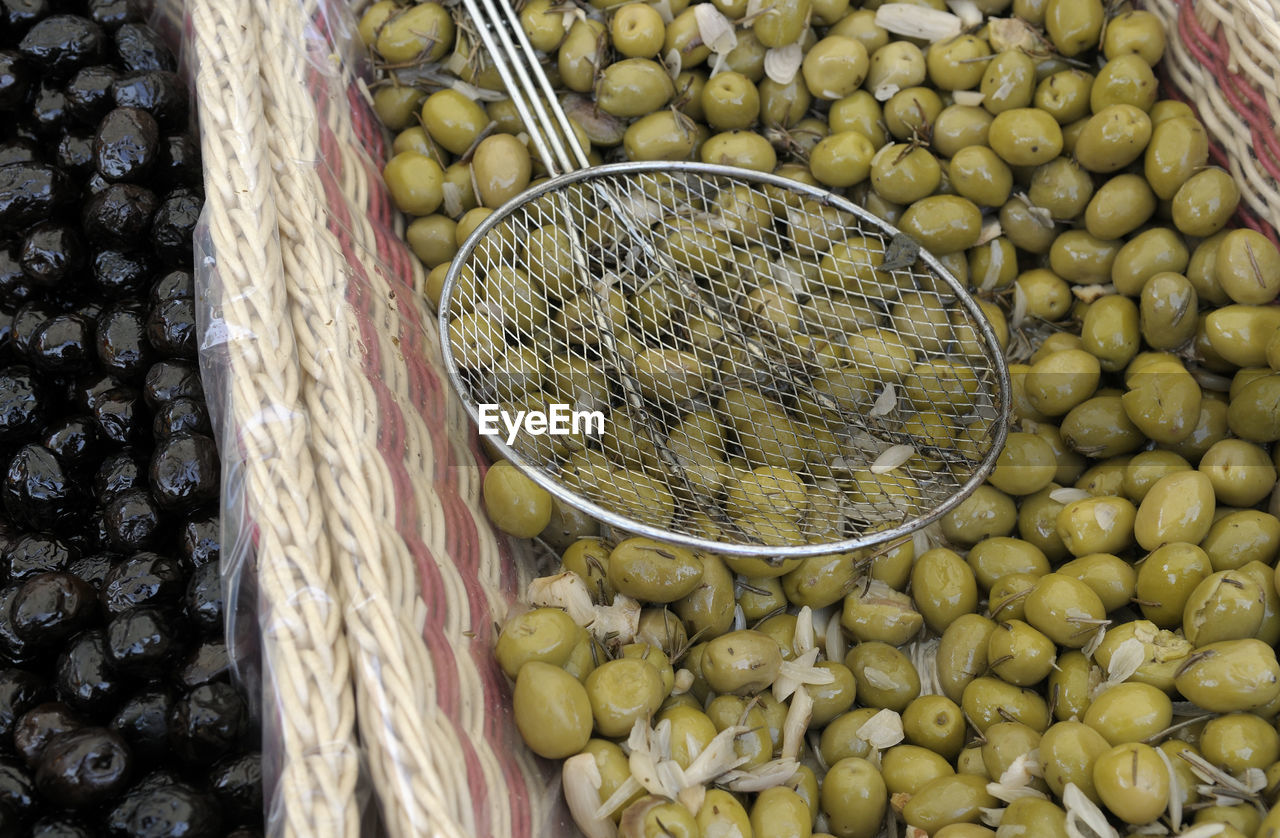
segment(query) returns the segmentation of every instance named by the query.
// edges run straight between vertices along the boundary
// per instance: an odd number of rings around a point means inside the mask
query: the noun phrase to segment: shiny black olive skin
[[[0,50],[0,108],[8,110],[18,107],[26,98],[33,76],[33,71],[26,58],[14,50]]]
[[[16,254],[16,248],[6,247],[0,249],[0,298],[12,305],[19,305],[27,301],[37,293],[35,288],[23,271]]]
[[[28,578],[42,572],[51,572],[65,570],[78,558],[78,551],[67,541],[46,535],[33,533],[23,535],[15,539],[4,553],[4,563],[7,569],[8,578],[12,582],[24,581]]]
[[[163,524],[160,509],[146,489],[130,489],[116,494],[104,503],[103,509],[107,538],[112,549],[123,552],[137,551],[154,545]]]
[[[136,452],[131,449],[123,449],[108,456],[102,461],[94,478],[94,491],[99,499],[105,500],[118,493],[140,486],[145,486],[145,465],[141,463]]]
[[[189,271],[181,270],[174,270],[164,275],[157,280],[151,290],[150,299],[152,306],[157,306],[164,302],[172,300],[189,299],[194,298],[194,279]]]
[[[263,808],[261,755],[257,752],[250,752],[222,760],[215,765],[210,773],[210,786],[217,799],[236,820],[261,823]]]
[[[190,299],[165,300],[151,309],[147,322],[147,336],[152,346],[160,353],[169,357],[190,359],[194,360],[197,356],[196,334],[197,330],[194,301]]]
[[[100,591],[102,583],[113,562],[113,556],[98,553],[84,556],[68,565],[68,570],[86,582],[96,591]]]
[[[4,805],[20,820],[27,820],[35,814],[40,802],[32,777],[21,763],[12,757],[0,756],[0,805]]]
[[[34,372],[26,366],[16,365],[0,370],[0,442],[13,442],[34,436],[47,421],[48,414],[47,397]]]
[[[181,398],[166,403],[157,410],[153,420],[153,435],[159,440],[184,432],[208,435],[212,433],[210,419],[205,402],[188,398]]]
[[[174,701],[172,694],[166,689],[158,687],[146,689],[127,698],[108,726],[122,735],[139,757],[149,760],[156,760],[167,751],[168,720]]]
[[[140,552],[116,564],[108,574],[101,591],[100,600],[105,614],[113,617],[135,608],[145,607],[175,608],[179,606],[186,586],[185,576],[177,562],[167,556],[149,552]]]
[[[159,442],[152,457],[149,476],[153,495],[160,506],[167,509],[188,510],[217,500],[219,488],[219,464],[216,447],[211,438],[200,434],[180,433]]]
[[[137,391],[129,387],[118,387],[99,395],[95,401],[93,415],[104,435],[113,442],[121,444],[140,439],[149,428],[149,417]]]
[[[94,253],[92,259],[92,274],[96,287],[112,297],[137,294],[145,285],[154,270],[152,260],[145,252],[128,252],[112,249],[102,249]]]
[[[69,392],[69,399],[78,409],[92,413],[96,407],[98,402],[106,393],[124,386],[123,382],[114,375],[106,374],[81,377],[73,383]]]
[[[79,234],[72,227],[62,224],[46,222],[31,229],[25,236],[19,254],[19,260],[24,272],[31,281],[44,288],[57,288],[82,269],[85,262],[85,250]]]
[[[112,714],[130,682],[128,678],[123,679],[111,669],[104,634],[99,628],[82,633],[74,638],[59,656],[56,667],[56,685],[60,699],[91,719],[99,719]]]
[[[179,537],[179,550],[186,566],[192,568],[200,567],[210,563],[217,564],[220,559],[220,519],[217,514],[195,515],[183,525]]]
[[[164,403],[180,398],[204,398],[202,382],[195,364],[181,360],[166,360],[154,364],[146,373],[143,392],[147,405],[154,409]]]
[[[186,688],[190,688],[216,681],[226,681],[230,673],[230,663],[226,646],[221,640],[207,640],[190,651],[177,673],[176,684]]]
[[[4,10],[4,17],[7,21],[11,32],[15,34],[25,33],[33,25],[50,14],[50,5],[48,0],[1,0],[0,5]]]
[[[197,195],[185,188],[178,188],[163,199],[153,218],[151,233],[151,249],[167,267],[190,266],[192,256],[191,242],[194,230],[199,218],[203,202]]]
[[[113,84],[112,95],[117,106],[137,108],[149,111],[163,128],[176,131],[185,128],[188,115],[188,105],[185,85],[174,71],[152,70],[124,75]]]
[[[59,135],[71,126],[74,118],[68,104],[65,93],[55,80],[43,79],[40,84],[32,100],[30,111],[30,122],[40,136],[47,137]]]
[[[97,456],[102,446],[102,437],[96,421],[90,416],[73,415],[46,426],[45,435],[42,440],[43,445],[53,451],[60,460],[74,468],[86,464]]]
[[[170,713],[169,726],[170,743],[180,758],[196,763],[207,764],[229,753],[248,729],[249,722],[247,707],[238,692],[228,684],[215,682],[195,687],[176,701]]]
[[[61,314],[48,319],[34,334],[29,354],[35,366],[42,371],[57,375],[74,374],[88,371],[91,367],[94,354],[91,320],[79,314]]]
[[[132,756],[124,739],[117,733],[106,728],[84,727],[77,730],[60,734],[47,743],[40,758],[35,775],[36,787],[53,806],[74,809],[84,809],[104,803],[124,791],[128,784],[132,770]]]
[[[209,563],[197,567],[192,573],[186,589],[184,601],[184,611],[190,623],[206,633],[219,633],[223,630],[224,608],[220,570],[216,564]]]
[[[91,241],[112,245],[129,246],[137,241],[148,229],[158,204],[155,193],[141,185],[129,183],[111,183],[89,199],[83,211],[82,222],[85,232]],[[1,190],[4,181],[0,180]]]
[[[36,651],[28,646],[17,634],[13,626],[10,608],[20,586],[16,584],[10,584],[0,589],[0,664],[6,664],[16,667],[24,667],[31,663]]]
[[[22,715],[48,697],[50,693],[49,687],[44,678],[33,672],[18,668],[0,669],[0,740],[6,739],[13,731],[18,720]]]
[[[221,835],[221,813],[214,798],[185,784],[171,782],[136,788],[129,792],[108,815],[105,822],[107,834],[121,838],[217,838]]]
[[[138,181],[145,177],[155,162],[159,135],[159,127],[154,117],[146,111],[138,108],[119,107],[107,113],[99,124],[93,140],[94,162],[97,172],[110,181]]]
[[[92,138],[68,133],[60,138],[55,155],[56,165],[65,172],[78,177],[86,176],[93,168],[92,147]]]
[[[106,65],[95,65],[79,69],[67,84],[64,90],[68,107],[74,117],[84,123],[93,124],[102,118],[114,105],[114,99],[112,95],[112,84],[120,77],[115,69]]]
[[[115,52],[124,68],[129,71],[136,72],[154,70],[175,71],[176,61],[173,54],[156,31],[147,26],[134,23],[124,23],[114,33]]]
[[[19,448],[8,464],[2,488],[4,507],[12,519],[34,530],[51,531],[66,524],[74,512],[81,495],[78,486],[52,451],[40,445],[29,443]]]
[[[14,163],[0,168],[0,229],[15,231],[48,218],[59,208],[73,199],[74,190],[67,176],[60,170],[43,163]]]
[[[0,144],[0,166],[16,163],[28,163],[39,162],[41,158],[40,153],[34,142],[28,139],[16,137]]]
[[[68,572],[55,571],[36,574],[24,581],[10,608],[15,631],[24,640],[34,645],[52,645],[87,627],[97,618],[98,605],[95,591],[84,581]]]
[[[81,719],[66,705],[59,702],[46,702],[32,707],[25,712],[14,725],[13,736],[15,750],[31,769],[35,767],[44,748],[52,738],[60,734],[76,730],[83,726]]]
[[[110,32],[126,22],[137,22],[142,18],[137,3],[130,0],[88,0],[87,9],[90,18]]]
[[[33,824],[29,834],[29,838],[94,838],[98,834],[84,823],[69,816],[59,814],[42,818]]]
[[[89,19],[75,15],[54,15],[43,19],[34,25],[21,40],[19,47],[21,53],[44,72],[54,76],[67,76],[76,69],[94,61],[103,55],[107,38],[101,27]]]
[[[155,359],[155,352],[148,338],[148,327],[146,313],[136,304],[129,303],[108,307],[99,317],[96,330],[96,355],[102,368],[125,379],[137,378],[146,373]]]
[[[203,175],[197,146],[186,135],[169,135],[162,139],[159,147],[157,164],[152,173],[162,187],[186,186],[199,189],[203,182]]]
[[[159,666],[175,649],[177,645],[173,629],[160,611],[152,608],[139,608],[122,613],[111,620],[106,626],[107,651],[113,666],[123,672],[160,675]]]
[[[53,308],[43,301],[34,300],[22,305],[16,310],[12,327],[12,338],[15,350],[18,354],[30,359],[35,335],[42,326],[57,313]]]

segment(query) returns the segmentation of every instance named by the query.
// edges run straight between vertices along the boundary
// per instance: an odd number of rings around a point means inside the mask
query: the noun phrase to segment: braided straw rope
[[[423,271],[390,229],[381,237],[369,214],[395,220],[374,164],[364,152],[372,125],[358,133],[352,117],[368,107],[343,95],[352,87],[324,25],[342,11],[318,7],[314,0],[254,0],[261,78],[289,303],[302,365],[304,399],[314,420],[310,436],[353,661],[360,732],[387,833],[393,836],[540,835],[557,796],[531,755],[514,744],[502,683],[491,658],[491,625],[526,579],[511,571],[480,509],[480,475],[465,413],[440,385],[438,340],[422,302]]]
[[[299,406],[300,371],[292,327],[285,317],[284,283],[268,161],[264,155],[266,133],[258,82],[257,43],[243,26],[250,13],[248,0],[192,0],[188,7],[195,58],[194,76],[206,179],[205,224],[208,254],[215,261],[217,281],[199,292],[212,303],[212,316],[204,324],[204,349],[223,355],[224,375],[212,377],[225,391],[210,394],[226,413],[220,435],[228,480],[243,495],[226,497],[227,520],[248,509],[255,531],[239,534],[255,540],[260,635],[266,675],[267,726],[274,750],[269,755],[276,772],[270,807],[277,834],[292,836],[344,836],[357,834],[356,814],[350,805],[358,774],[358,754],[354,742],[354,700],[340,614],[331,585],[330,550],[322,534],[323,510],[306,441],[307,421]],[[223,344],[207,345],[222,330]]]
[[[1232,172],[1240,186],[1244,205],[1249,211],[1242,219],[1246,224],[1274,236],[1271,226],[1280,216],[1280,137],[1277,133],[1280,111],[1280,0],[1146,0],[1144,5],[1163,20],[1169,37],[1164,68],[1175,87],[1194,105],[1212,138],[1226,153],[1218,160]]]

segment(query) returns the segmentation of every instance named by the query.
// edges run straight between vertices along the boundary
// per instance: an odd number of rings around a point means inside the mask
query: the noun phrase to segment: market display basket
[[[400,239],[401,224],[379,176],[388,141],[371,110],[369,67],[355,34],[353,11],[338,0],[188,0],[182,24],[184,58],[197,95],[208,201],[197,239],[202,364],[224,458],[224,551],[232,602],[232,651],[242,678],[261,687],[271,836],[533,836],[574,834],[558,792],[558,766],[535,758],[522,745],[511,718],[509,686],[490,655],[496,629],[535,570],[533,557],[494,532],[483,512],[479,490],[486,462],[461,404],[448,388],[420,265]],[[1149,0],[1170,34],[1164,69],[1171,92],[1180,91],[1197,110],[1244,194],[1240,222],[1275,236],[1267,221],[1280,213],[1280,143],[1275,132],[1280,58],[1280,0]]]

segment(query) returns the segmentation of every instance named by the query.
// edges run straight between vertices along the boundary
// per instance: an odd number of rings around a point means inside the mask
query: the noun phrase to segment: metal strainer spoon
[[[512,7],[499,0],[462,0],[551,178],[489,215],[462,246],[447,272],[439,310],[444,359],[452,383],[474,421],[492,424],[496,415],[555,417],[561,405],[568,435],[550,435],[541,423],[490,439],[500,453],[559,499],[616,529],[724,554],[780,559],[856,549],[899,538],[939,518],[969,495],[992,469],[1007,434],[1011,381],[997,337],[976,303],[936,259],[894,228],[838,195],[771,174],[690,162],[624,163],[591,167]],[[602,415],[603,434],[569,420]]]

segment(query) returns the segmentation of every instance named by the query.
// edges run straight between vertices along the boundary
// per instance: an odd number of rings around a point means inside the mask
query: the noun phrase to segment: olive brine
[[[115,836],[245,838],[261,834],[263,805],[258,738],[247,701],[230,681],[219,564],[219,462],[198,370],[192,270],[192,235],[202,204],[202,172],[189,124],[188,94],[172,53],[130,2],[36,0],[0,6],[0,421],[0,835],[20,838]]]
[[[974,292],[1011,362],[1014,428],[989,480],[933,527],[877,549],[776,562],[703,553],[600,527],[500,460],[486,472],[483,501],[496,527],[553,553],[557,573],[536,580],[501,628],[495,658],[513,684],[514,720],[530,750],[562,762],[566,805],[588,838],[876,838],[1165,835],[1275,838],[1280,835],[1280,590],[1280,494],[1280,253],[1266,234],[1235,226],[1242,185],[1214,162],[1206,129],[1188,105],[1162,96],[1157,74],[1167,36],[1156,14],[1101,0],[657,0],[520,0],[520,18],[593,162],[691,159],[761,170],[837,191],[913,236]],[[509,100],[460,11],[451,4],[381,0],[366,7],[358,29],[384,70],[373,104],[397,137],[383,175],[396,205],[412,217],[406,240],[430,272],[425,291],[434,304],[459,246],[486,216],[546,175]],[[829,268],[839,241],[812,210],[779,217],[748,200],[724,200],[657,241],[706,287],[735,295],[735,275],[775,276],[772,294],[719,302],[752,311],[751,329],[786,328],[811,340],[811,380],[835,377],[887,327],[921,308],[876,261],[858,267],[878,293],[850,340],[833,340],[793,315],[799,306],[830,299],[830,315],[867,307],[847,274]],[[520,372],[521,405],[622,401],[607,372],[526,353],[503,332],[509,319],[587,311],[598,293],[624,342],[680,355],[679,375],[702,378],[717,358],[698,309],[635,276],[582,290],[567,273],[568,232],[549,224],[509,247],[518,268],[459,279],[482,289],[520,287],[518,312],[479,306],[463,315],[488,324],[485,363]],[[762,515],[799,533],[830,508],[831,487],[889,496],[910,491],[911,450],[869,472],[779,456],[761,432],[806,409],[793,393],[757,391],[749,399],[654,403],[664,437],[741,527]],[[588,470],[689,521],[698,511],[644,477],[662,463],[619,421],[599,441],[567,437],[551,443],[565,481]],[[902,413],[938,445],[957,445],[945,410],[912,390],[919,346],[880,352],[879,374],[849,388],[841,410]],[[756,241],[750,260],[731,259],[729,242]],[[945,339],[948,322],[926,324]]]

